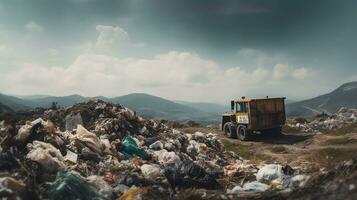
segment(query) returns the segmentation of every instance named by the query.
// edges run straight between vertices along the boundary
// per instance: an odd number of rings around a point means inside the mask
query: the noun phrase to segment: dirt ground
[[[285,129],[281,135],[277,136],[273,136],[266,134],[258,134],[250,141],[241,141],[237,139],[230,139],[226,137],[222,131],[217,128],[194,127],[180,129],[184,132],[191,133],[198,131],[205,133],[209,133],[210,132],[219,134],[219,136],[226,149],[234,152],[253,163],[259,164],[268,163],[274,163],[287,164],[304,173],[313,173],[313,172],[326,170],[334,166],[343,161],[348,160],[357,156],[357,133],[345,131],[341,134],[339,130],[331,131],[327,133],[320,133],[314,134],[302,133]]]

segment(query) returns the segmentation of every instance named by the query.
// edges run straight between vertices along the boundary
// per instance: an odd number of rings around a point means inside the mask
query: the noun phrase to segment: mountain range
[[[73,105],[77,103],[93,99],[99,99],[110,102],[119,103],[129,108],[134,110],[143,117],[173,120],[182,122],[192,120],[205,124],[216,123],[219,121],[219,115],[230,108],[219,104],[209,103],[204,103],[182,102],[168,100],[160,97],[142,93],[133,93],[127,95],[110,98],[102,96],[92,97],[85,97],[78,95],[63,96],[61,97],[41,95],[25,96],[12,96],[0,94],[0,112],[8,111],[16,111],[29,110],[38,107],[49,108],[53,102],[57,102],[57,105],[61,107],[65,107]]]
[[[218,123],[220,120],[220,115],[224,112],[229,111],[229,102],[225,105],[210,103],[179,101],[174,101],[151,95],[142,93],[133,93],[127,95],[109,98],[104,96],[90,97],[84,97],[79,95],[61,96],[34,95],[30,96],[13,96],[0,94],[0,112],[13,112],[32,109],[38,107],[42,107],[47,108],[51,106],[52,102],[57,102],[59,106],[64,107],[70,106],[80,102],[86,101],[92,99],[99,99],[110,102],[119,103],[138,112],[142,116],[149,118],[155,118],[179,121],[186,121],[193,120],[205,124]],[[342,107],[357,107],[357,82],[350,82],[342,85],[336,89],[329,93],[305,100],[291,103],[287,102],[286,109],[287,115],[291,117],[297,116],[306,117],[311,117],[317,114],[323,113],[330,114],[335,112]]]
[[[288,116],[292,116],[311,117],[318,114],[324,113],[328,114],[332,114],[339,110],[342,107],[353,108],[357,108],[357,81],[353,82],[346,83],[334,90],[329,93],[325,94],[309,99],[289,104],[287,104],[286,109]]]

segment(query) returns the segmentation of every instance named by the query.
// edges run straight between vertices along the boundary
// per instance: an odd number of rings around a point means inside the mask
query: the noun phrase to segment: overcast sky
[[[77,94],[88,96],[117,96],[135,92],[142,92],[178,100],[214,102],[223,103],[240,96],[257,97],[268,96],[286,96],[291,99],[301,99],[325,93],[345,82],[357,80],[357,1],[351,0],[338,1],[332,0],[230,0],[109,0],[0,0],[0,93],[24,95],[37,94],[64,95]]]

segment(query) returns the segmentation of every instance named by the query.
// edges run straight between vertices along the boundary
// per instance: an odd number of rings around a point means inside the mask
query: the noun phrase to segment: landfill
[[[355,123],[357,123],[357,109],[355,108],[350,108],[342,107],[335,113],[331,115],[325,114],[320,114],[316,116],[311,120],[306,119],[302,118],[298,118],[290,119],[287,121],[287,125],[302,132],[314,134],[319,133],[324,130],[330,130],[339,128]]]
[[[237,197],[257,199],[275,196],[281,198],[285,195],[304,188],[309,184],[309,180],[316,180],[308,175],[302,174],[288,165],[275,163],[258,165],[253,164],[236,154],[225,150],[216,133],[205,134],[200,132],[192,134],[185,133],[177,129],[172,128],[162,121],[145,119],[139,116],[133,111],[118,104],[109,103],[99,100],[80,103],[70,107],[53,110],[43,110],[22,116],[11,116],[0,122],[0,137],[1,141],[0,156],[0,197],[11,199],[117,199],[125,200],[136,199],[236,199]],[[352,163],[354,169],[356,164]]]

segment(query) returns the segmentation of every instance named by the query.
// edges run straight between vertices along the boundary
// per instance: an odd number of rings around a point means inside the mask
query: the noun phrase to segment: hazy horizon
[[[331,91],[346,82],[357,80],[357,59],[355,55],[357,51],[357,12],[355,12],[357,1],[308,0],[298,1],[274,0],[261,1],[233,0],[215,1],[211,0],[199,1],[179,0],[110,0],[106,1],[92,0],[71,0],[57,1],[35,0],[0,0],[0,92],[5,94],[66,96],[76,94],[83,96],[119,96],[132,93],[145,93],[173,100],[222,103],[241,96],[254,97],[275,96],[285,96],[292,100],[300,100],[317,96]]]

